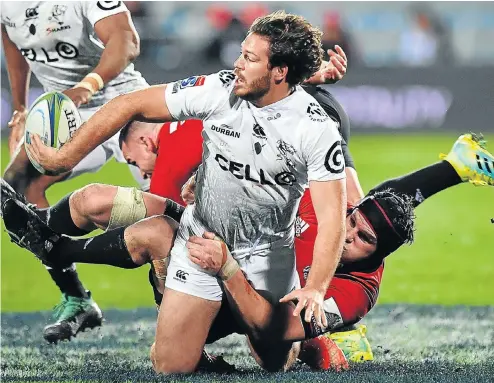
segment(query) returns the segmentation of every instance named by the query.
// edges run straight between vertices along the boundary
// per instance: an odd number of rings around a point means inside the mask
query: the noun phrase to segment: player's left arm
[[[324,296],[337,267],[341,256],[343,245],[345,229],[346,194],[345,179],[328,181],[311,181],[309,186],[313,204],[318,224],[318,230],[315,242],[312,265],[306,283],[306,287],[317,290]]]
[[[305,309],[304,320],[311,323],[313,314],[318,326],[327,327],[327,319],[322,308],[324,295],[337,266],[342,252],[345,229],[346,194],[345,175],[345,165],[341,145],[341,137],[338,132],[336,123],[326,116],[326,120],[316,124],[312,124],[302,140],[302,148],[303,154],[306,159],[309,187],[318,224],[318,233],[316,237],[312,266],[305,286],[288,294],[279,301],[284,302],[294,300],[299,301],[293,315],[298,315]]]

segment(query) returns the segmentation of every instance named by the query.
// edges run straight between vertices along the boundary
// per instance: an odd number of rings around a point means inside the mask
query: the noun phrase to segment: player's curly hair
[[[403,244],[410,244],[414,242],[415,222],[415,215],[414,211],[413,198],[410,196],[392,189],[387,189],[381,190],[371,193],[386,212],[393,225],[394,228],[403,240]]]
[[[321,42],[322,32],[317,28],[313,26],[301,16],[286,13],[283,11],[277,11],[270,14],[257,18],[251,26],[248,33],[254,33],[268,39],[270,44],[270,53],[269,60],[271,67],[285,65],[288,69],[286,80],[290,85],[300,84],[318,71],[321,65],[324,53],[321,46]]]

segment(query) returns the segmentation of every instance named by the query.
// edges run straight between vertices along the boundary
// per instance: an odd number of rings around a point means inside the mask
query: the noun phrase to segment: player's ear
[[[288,72],[288,68],[286,65],[283,65],[279,66],[273,67],[273,79],[275,83],[276,84],[280,84],[286,79]]]
[[[148,151],[156,154],[157,152],[157,147],[154,141],[149,137],[140,137],[140,138],[146,147],[147,152]]]

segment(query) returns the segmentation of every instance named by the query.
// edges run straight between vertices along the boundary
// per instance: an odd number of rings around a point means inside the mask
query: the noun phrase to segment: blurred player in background
[[[54,177],[40,174],[30,164],[23,145],[26,115],[28,110],[27,98],[31,71],[46,91],[62,91],[79,106],[82,119],[87,120],[102,105],[120,94],[148,87],[146,81],[131,63],[139,54],[139,37],[136,32],[129,13],[122,1],[98,1],[89,2],[12,2],[7,6],[2,3],[2,40],[11,88],[14,111],[10,123],[9,149],[12,158],[4,174],[5,179],[17,191],[25,195],[28,201],[43,209],[49,205],[44,192],[53,184],[79,175],[86,172],[95,172],[114,156],[119,162],[124,162],[118,143],[118,135],[107,140],[90,153],[71,171]],[[53,312],[57,322],[44,328],[44,338],[51,342],[67,339],[71,333],[84,330],[88,321],[93,327],[102,323],[102,313],[80,281],[74,264],[64,269],[48,268],[49,273],[62,292],[62,299]],[[133,173],[143,189],[147,190],[150,184],[137,173]],[[68,233],[76,236],[80,232]]]

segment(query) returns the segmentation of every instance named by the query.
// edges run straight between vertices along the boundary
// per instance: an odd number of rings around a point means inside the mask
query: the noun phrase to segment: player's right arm
[[[46,170],[47,174],[56,175],[69,171],[98,146],[114,135],[130,120],[158,121],[174,121],[168,109],[166,100],[164,96],[167,84],[163,84],[132,92],[116,97],[101,108],[85,123],[77,130],[69,141],[59,150],[45,146],[37,135],[31,136],[31,144],[25,146],[35,160]]]
[[[228,102],[229,91],[226,89],[222,73],[227,71],[222,72],[208,76],[196,76],[169,84],[158,85],[119,96],[103,106],[84,124],[80,127],[69,141],[60,150],[44,146],[38,136],[31,137],[32,144],[25,146],[32,158],[36,161],[46,170],[47,174],[54,175],[69,171],[93,150],[115,134],[130,120],[138,120],[152,122],[166,122],[190,119],[204,119],[210,116],[222,105]]]
[[[9,150],[11,157],[24,133],[24,128],[27,111],[27,98],[30,76],[31,72],[28,64],[17,47],[9,37],[4,24],[2,24],[2,42],[7,66],[7,70],[10,84],[13,106],[13,115],[8,125],[11,130],[9,138]]]

